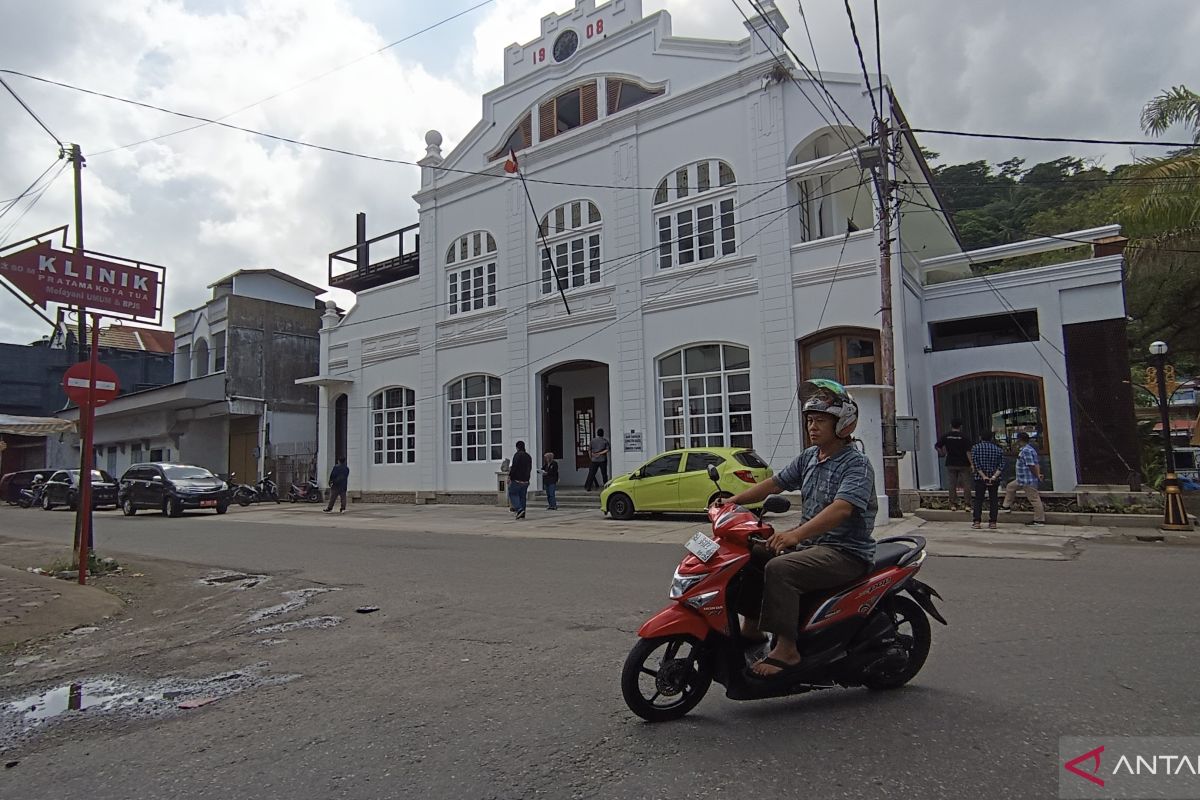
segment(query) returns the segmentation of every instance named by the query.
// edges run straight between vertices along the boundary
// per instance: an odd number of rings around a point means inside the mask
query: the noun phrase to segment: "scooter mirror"
[[[709,478],[715,483],[719,484],[719,479],[720,477],[717,469],[715,465],[709,464],[707,467],[707,473]]]

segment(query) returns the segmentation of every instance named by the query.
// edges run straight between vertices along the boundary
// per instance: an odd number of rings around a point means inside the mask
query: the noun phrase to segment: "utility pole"
[[[83,230],[82,179],[82,170],[86,163],[79,144],[71,144],[68,153],[68,160],[73,164],[74,182],[75,229],[75,247],[78,257],[82,259],[84,247]],[[77,308],[78,318],[78,327],[77,340],[78,352],[77,361],[87,361],[87,349],[86,312],[81,305]]]
[[[896,392],[894,338],[892,304],[891,211],[893,184],[890,172],[890,128],[881,108],[881,117],[877,122],[878,146],[879,150],[876,183],[879,202],[879,231],[881,298],[881,355],[883,366],[885,388],[881,396],[881,417],[883,449],[884,483],[889,518],[900,518],[898,459],[896,437]]]
[[[74,552],[83,553],[92,546],[90,488],[91,480],[93,436],[91,414],[86,408],[79,407],[80,439],[80,472],[81,500],[77,505],[74,538]],[[85,161],[79,144],[71,144],[68,153],[68,160],[72,163],[74,176],[75,251],[82,267],[84,254],[82,187],[82,171]],[[86,308],[81,305],[76,308],[78,317],[77,361],[82,362],[90,359],[87,341]],[[86,557],[78,562],[80,583],[85,583],[87,570]],[[93,350],[98,347],[97,331],[93,329]],[[94,327],[98,325],[98,315],[93,322]]]

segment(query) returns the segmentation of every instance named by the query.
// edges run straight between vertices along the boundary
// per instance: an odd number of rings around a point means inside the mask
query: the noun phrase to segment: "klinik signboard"
[[[65,247],[66,225],[48,232],[16,243],[0,252],[0,275],[32,304],[44,309],[49,302],[74,307],[79,315],[92,314],[90,360],[74,365],[64,374],[64,389],[79,406],[81,434],[80,498],[77,504],[78,570],[80,585],[86,582],[92,523],[91,480],[93,452],[95,408],[114,398],[119,390],[116,373],[97,361],[100,321],[103,316],[161,324],[163,302],[164,268],[129,259]],[[52,241],[60,232],[64,246],[55,248]]]
[[[92,313],[156,324],[161,322],[163,283],[163,268],[114,256],[54,247],[51,242],[54,234],[61,231],[65,241],[66,227],[14,244],[0,255],[0,274],[33,303],[43,308],[50,302],[83,308]]]

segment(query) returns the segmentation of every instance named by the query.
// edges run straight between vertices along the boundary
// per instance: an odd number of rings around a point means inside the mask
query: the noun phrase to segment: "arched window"
[[[539,123],[539,141],[543,142],[577,127],[595,122],[598,116],[597,103],[597,82],[593,80],[574,87],[540,104],[538,109]]]
[[[397,387],[383,390],[372,396],[370,408],[373,438],[374,464],[414,463],[416,449],[415,394],[412,389]]]
[[[195,343],[193,350],[193,362],[192,377],[203,377],[209,375],[209,348],[207,342],[204,338],[200,338]]]
[[[735,345],[703,344],[691,346],[669,353],[658,360],[659,385],[664,437],[664,449],[719,446],[752,447],[752,430],[749,349]]]
[[[845,385],[861,385],[880,384],[882,376],[879,348],[879,332],[871,329],[843,328],[818,333],[799,342],[801,379],[824,378],[835,380]]]
[[[457,238],[448,248],[445,263],[449,269],[447,275],[447,292],[448,314],[454,315],[496,306],[496,264],[497,248],[495,240],[491,234],[485,231],[476,231]]]
[[[993,430],[997,444],[1009,451],[1005,473],[1011,476],[1014,470],[1014,458],[1018,449],[1016,435],[1021,432],[1029,433],[1031,442],[1041,455],[1041,468],[1046,478],[1043,488],[1050,489],[1052,476],[1046,419],[1043,383],[1041,377],[1009,373],[979,373],[954,379],[934,387],[934,395],[938,432],[949,430],[951,419],[962,419],[968,436],[975,440],[984,430]]]
[[[630,80],[614,78],[608,78],[606,82],[607,102],[607,113],[611,115],[665,94],[665,88],[649,88]]]
[[[725,161],[705,160],[678,168],[659,182],[654,198],[654,214],[659,246],[658,257],[659,267],[685,266],[736,253],[735,208],[735,177],[732,168]]]
[[[583,199],[558,206],[541,219],[539,245],[544,236],[545,246],[541,248],[541,293],[546,294],[558,291],[560,283],[563,289],[574,288],[601,282],[601,215],[595,203]]]
[[[810,165],[795,182],[798,223],[798,241],[806,242],[873,227],[873,209],[869,192],[857,190],[863,177],[856,158],[849,162],[842,158],[829,158],[848,151],[847,141],[862,145],[866,138],[853,128],[825,128],[811,135],[797,147],[791,160],[792,165]]]
[[[473,375],[456,380],[447,387],[450,446],[450,461],[455,462],[473,462],[500,461],[502,457],[502,435],[501,382],[499,378],[485,375]]]
[[[523,116],[502,145],[488,157],[490,162],[508,157],[510,153],[522,150],[532,145],[532,112]]]

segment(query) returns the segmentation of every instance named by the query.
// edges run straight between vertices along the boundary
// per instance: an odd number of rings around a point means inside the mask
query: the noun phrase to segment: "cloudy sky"
[[[541,15],[569,10],[572,0],[496,0],[376,56],[368,53],[475,5],[481,0],[303,0],[0,0],[0,67],[208,117],[219,117],[281,92],[280,96],[229,116],[230,123],[324,145],[413,162],[424,155],[423,132],[434,127],[444,133],[446,152],[476,123],[482,93],[501,82],[503,46],[536,38]],[[88,161],[84,184],[87,249],[132,256],[169,267],[165,319],[206,301],[209,282],[236,269],[273,267],[325,286],[327,253],[353,243],[355,212],[366,211],[372,236],[414,222],[418,169],[317,152],[210,126],[131,147],[122,146],[191,126],[185,120],[5,74],[10,84],[63,142],[80,142]],[[914,127],[1138,140],[1141,104],[1166,86],[1200,83],[1200,5],[1192,0],[1005,0],[881,0],[883,64]],[[7,93],[0,92],[0,201],[15,197],[56,160],[57,145]],[[1034,162],[1070,153],[1094,157],[1109,167],[1153,150],[987,141],[928,136],[922,142],[948,162],[1023,156]],[[677,35],[736,40],[746,35],[732,0],[644,0],[644,13],[668,9]],[[70,169],[54,179],[31,210],[23,200],[0,220],[0,245],[73,221]],[[807,0],[806,9],[821,67],[829,71],[858,71],[842,0]],[[27,342],[42,336],[47,326],[6,292],[0,294],[0,342]],[[797,2],[776,0],[792,27],[787,37],[801,56],[809,54]],[[872,3],[852,1],[873,65]],[[332,294],[345,307],[353,295]]]

